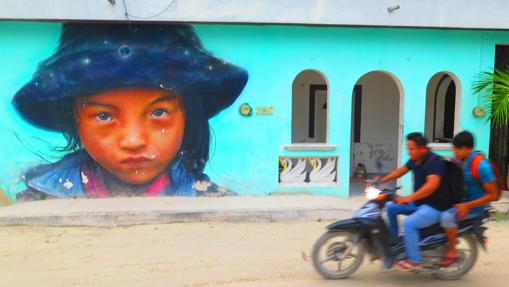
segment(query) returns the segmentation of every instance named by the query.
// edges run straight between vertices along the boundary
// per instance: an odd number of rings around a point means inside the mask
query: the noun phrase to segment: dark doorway
[[[456,89],[454,81],[451,81],[447,90],[445,98],[444,117],[444,124],[443,137],[452,141],[454,134],[454,123],[455,115]]]
[[[353,121],[353,142],[356,143],[360,143],[361,141],[361,124],[362,102],[362,86],[360,85],[356,85],[354,86],[353,95],[353,110],[354,114]]]
[[[309,107],[309,115],[308,138],[316,138],[318,142],[326,142],[326,129],[324,129],[327,120],[326,116],[327,104],[327,85],[310,85],[310,89],[309,96],[310,94]]]
[[[508,175],[509,151],[509,125],[501,128],[497,128],[491,127],[490,132],[490,140],[489,157],[496,163],[505,179]],[[495,62],[495,68],[502,70],[509,70],[509,45],[496,45]]]

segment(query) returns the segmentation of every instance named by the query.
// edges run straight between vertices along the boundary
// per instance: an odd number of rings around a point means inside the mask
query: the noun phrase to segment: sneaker
[[[412,262],[413,261],[407,260],[402,260],[398,262],[397,262],[395,266],[398,269],[404,271],[412,271],[422,269],[422,268],[421,264]]]
[[[448,267],[455,263],[459,260],[459,257],[455,257],[445,256],[438,264],[439,267]]]

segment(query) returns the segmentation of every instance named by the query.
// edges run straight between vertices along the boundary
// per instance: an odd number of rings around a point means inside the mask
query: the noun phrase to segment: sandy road
[[[509,286],[509,223],[490,223],[488,232],[490,253],[482,253],[473,271],[459,282],[447,282],[437,281],[426,275],[417,275],[400,272],[380,273],[378,264],[365,261],[358,272],[350,279],[338,281],[326,281],[319,277],[301,257],[301,251],[308,252],[315,240],[323,232],[324,222],[294,222],[290,223],[187,223],[122,227],[113,229],[80,227],[0,227],[0,286],[49,286],[53,287],[64,286],[123,286],[277,286],[376,286],[405,286],[459,286]]]

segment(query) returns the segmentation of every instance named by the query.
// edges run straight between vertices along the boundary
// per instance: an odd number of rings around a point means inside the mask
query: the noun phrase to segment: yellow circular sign
[[[242,116],[251,116],[252,114],[252,109],[250,105],[246,103],[245,103],[240,106],[239,111]]]
[[[481,107],[478,106],[473,109],[473,115],[478,118],[484,116],[485,112],[485,110]]]

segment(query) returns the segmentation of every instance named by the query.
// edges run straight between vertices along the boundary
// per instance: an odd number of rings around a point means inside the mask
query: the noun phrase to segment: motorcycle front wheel
[[[331,231],[327,232],[320,237],[315,244],[312,251],[312,262],[315,270],[327,279],[341,279],[346,278],[353,274],[360,266],[364,257],[364,247],[362,241],[354,242],[353,239],[356,233],[352,231],[348,231]]]

